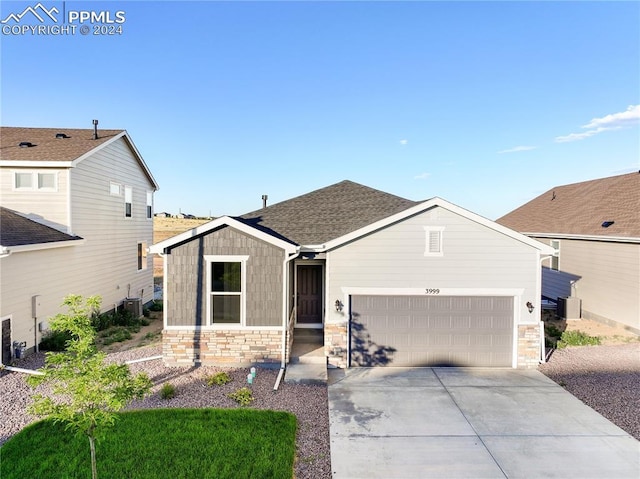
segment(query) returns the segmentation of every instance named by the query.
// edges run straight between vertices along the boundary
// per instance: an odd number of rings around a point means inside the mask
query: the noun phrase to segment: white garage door
[[[492,367],[511,367],[513,344],[513,297],[461,296],[373,296],[356,295],[351,297],[350,354],[351,366],[434,366],[438,365]]]

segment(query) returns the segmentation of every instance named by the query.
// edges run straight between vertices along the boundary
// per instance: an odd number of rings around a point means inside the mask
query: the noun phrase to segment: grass
[[[292,479],[295,449],[296,419],[294,415],[284,412],[244,409],[155,409],[120,413],[116,423],[97,444],[97,462],[99,479],[154,479],[165,477],[174,479],[277,478]],[[31,477],[43,477],[77,479],[90,477],[89,440],[65,430],[63,425],[40,421],[26,428],[3,445],[1,450],[0,475],[3,479],[21,479]]]
[[[567,346],[599,345],[601,342],[600,338],[596,336],[591,336],[581,331],[564,331],[562,334],[560,339],[557,343],[557,348],[563,348]]]

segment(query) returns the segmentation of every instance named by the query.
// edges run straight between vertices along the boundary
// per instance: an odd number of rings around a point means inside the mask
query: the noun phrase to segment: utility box
[[[141,298],[128,298],[124,300],[124,309],[132,314],[137,318],[142,316],[143,314],[142,306],[142,302]]]
[[[557,304],[557,314],[560,318],[568,320],[573,320],[581,318],[581,299],[576,297],[559,297]]]

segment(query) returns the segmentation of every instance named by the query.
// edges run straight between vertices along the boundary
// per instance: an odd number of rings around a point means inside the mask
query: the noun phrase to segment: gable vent
[[[65,139],[70,138],[69,136],[64,133],[56,133],[55,138],[58,139]]]
[[[601,226],[604,228],[608,228],[609,227],[615,223],[615,221],[604,221]]]
[[[20,142],[19,145],[20,148],[29,148],[35,146],[33,143],[24,141],[22,142]]]

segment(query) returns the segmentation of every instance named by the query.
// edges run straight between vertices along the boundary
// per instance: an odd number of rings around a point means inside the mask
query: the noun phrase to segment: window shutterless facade
[[[137,270],[139,271],[147,269],[147,244],[144,242],[139,242],[137,246]]]
[[[32,171],[28,172],[14,172],[14,181],[13,186],[14,190],[45,191],[57,191],[57,173],[53,172],[41,172]]]
[[[246,263],[249,256],[226,256],[208,255],[204,257],[207,270],[207,316],[209,325],[230,324],[245,325]]]
[[[149,191],[147,191],[146,198],[146,215],[147,219],[152,219],[153,215],[153,192]]]
[[[559,259],[560,241],[558,240],[551,240],[550,245],[550,246],[556,250],[551,259],[551,269],[557,271],[559,270]]]

